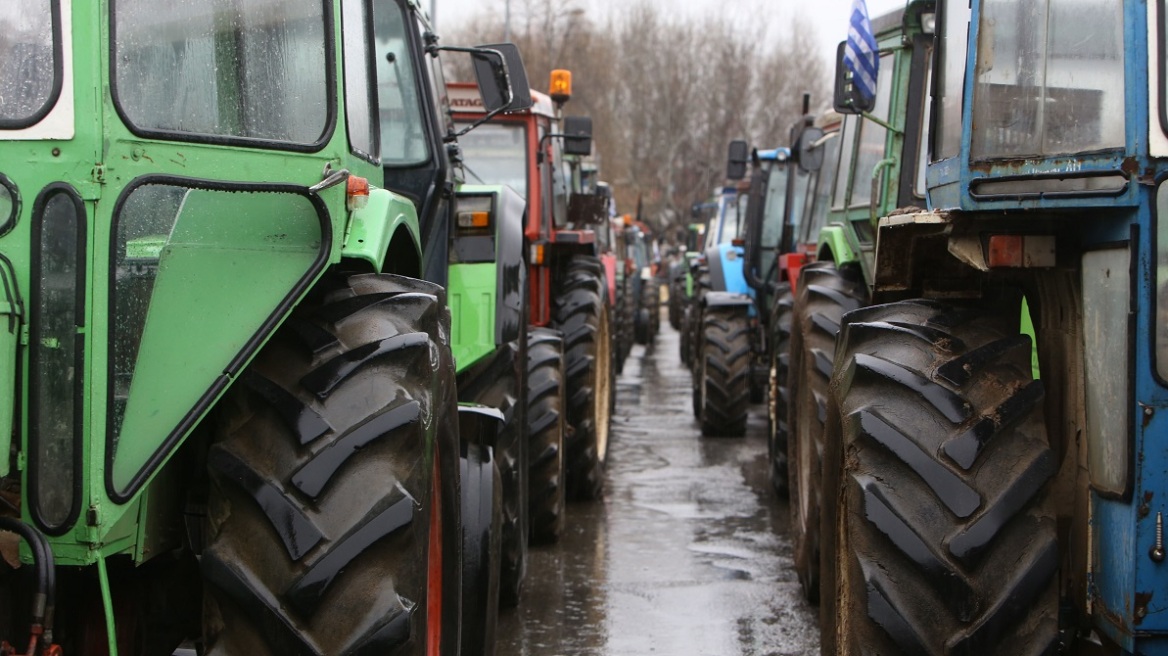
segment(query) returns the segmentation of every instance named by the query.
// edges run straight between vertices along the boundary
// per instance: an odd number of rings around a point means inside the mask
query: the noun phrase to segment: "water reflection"
[[[654,352],[648,354],[639,346],[632,350],[618,385],[605,503],[570,506],[567,531],[561,545],[534,551],[522,607],[502,618],[498,653],[536,656],[617,655],[622,656],[772,654],[809,654],[819,652],[815,610],[804,604],[792,568],[786,506],[777,502],[766,477],[765,419],[760,405],[752,407],[747,438],[702,438],[691,412],[689,374],[677,360],[677,334],[664,322]]]

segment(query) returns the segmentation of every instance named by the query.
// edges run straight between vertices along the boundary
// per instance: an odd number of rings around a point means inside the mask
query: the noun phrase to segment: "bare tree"
[[[726,146],[731,139],[744,138],[759,147],[769,148],[787,145],[790,129],[800,116],[803,92],[812,93],[814,107],[825,102],[829,71],[825,61],[815,54],[814,37],[807,25],[797,20],[774,36],[757,19],[765,5],[735,17],[693,18],[672,14],[644,1],[628,5],[597,23],[574,3],[560,0],[524,0],[512,3],[512,38],[522,51],[531,85],[545,89],[551,69],[566,68],[573,72],[574,95],[565,112],[593,117],[595,150],[603,177],[612,183],[619,209],[631,212],[641,198],[646,222],[661,227],[687,221],[691,205],[708,197],[724,180]],[[483,13],[443,39],[446,43],[468,44],[500,41],[505,33],[502,15]],[[456,60],[449,79],[470,80],[469,62]]]

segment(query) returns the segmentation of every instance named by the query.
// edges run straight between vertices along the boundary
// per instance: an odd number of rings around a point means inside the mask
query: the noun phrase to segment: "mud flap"
[[[742,306],[748,308],[753,306],[753,302],[749,295],[730,292],[710,291],[703,296],[703,302],[706,307],[719,307]]]
[[[458,407],[460,444],[481,444],[493,448],[498,434],[504,423],[504,417],[501,411],[487,406],[470,403],[460,403]]]

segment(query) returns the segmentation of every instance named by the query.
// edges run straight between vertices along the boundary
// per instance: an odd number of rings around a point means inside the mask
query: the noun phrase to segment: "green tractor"
[[[834,181],[818,176],[831,190],[827,221],[799,272],[792,302],[776,304],[789,316],[774,320],[774,326],[790,324],[787,366],[785,377],[786,406],[788,486],[792,519],[795,567],[806,599],[819,600],[819,524],[822,508],[832,500],[822,494],[821,462],[824,445],[824,422],[838,329],[844,313],[869,304],[877,218],[893,214],[896,209],[925,206],[924,168],[928,126],[923,114],[928,94],[924,83],[930,60],[935,1],[913,0],[904,7],[874,19],[871,24],[879,49],[881,74],[874,103],[862,113],[843,106],[836,109],[847,114],[839,131],[838,161],[825,162],[822,169],[834,172]]]
[[[680,326],[679,355],[681,362],[688,367],[693,367],[694,356],[692,352],[692,336],[699,312],[695,305],[700,285],[702,269],[700,262],[709,230],[717,209],[717,202],[695,203],[692,209],[692,216],[696,220],[687,227],[685,250],[678,264],[679,271],[672,277],[673,287],[679,291],[675,296],[671,290],[671,298],[676,296]]]
[[[458,653],[463,610],[467,617],[487,614],[472,593],[491,567],[468,548],[494,541],[497,476],[489,443],[505,417],[497,408],[457,404],[446,292],[424,278],[431,233],[445,236],[445,226],[420,223],[418,206],[448,200],[419,134],[438,113],[433,97],[401,88],[414,105],[379,107],[376,33],[388,26],[406,36],[392,63],[404,71],[440,65],[426,53],[425,17],[407,0],[259,1],[23,0],[0,7],[0,261],[6,330],[0,331],[0,363],[13,391],[0,399],[0,481],[6,561],[1,578],[0,634],[30,633],[29,654],[167,654],[185,642],[208,654]],[[504,108],[512,103],[504,52],[493,48],[476,51],[484,94]],[[433,188],[438,194],[411,196],[403,190]]]
[[[670,325],[676,330],[682,330],[685,307],[692,285],[692,279],[689,268],[690,262],[696,257],[704,238],[705,224],[692,223],[687,225],[683,234],[684,243],[674,246],[670,251],[673,256],[668,269],[668,317]]]

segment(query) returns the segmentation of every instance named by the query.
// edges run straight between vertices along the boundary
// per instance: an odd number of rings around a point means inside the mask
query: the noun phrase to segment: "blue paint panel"
[[[1168,179],[1168,162],[1149,156],[1148,128],[1159,129],[1158,120],[1149,115],[1149,93],[1159,94],[1159,81],[1149,79],[1149,4],[1164,12],[1163,1],[1124,0],[1125,112],[1127,122],[1123,148],[1080,155],[972,162],[970,132],[965,129],[958,157],[930,164],[926,173],[930,207],[1002,216],[1003,211],[1014,213],[1021,224],[1026,210],[1050,210],[1042,215],[1064,223],[1066,230],[1059,244],[1061,259],[1076,261],[1083,250],[1130,240],[1134,242],[1133,293],[1129,352],[1132,359],[1130,396],[1116,401],[1127,405],[1132,429],[1128,435],[1121,429],[1102,438],[1130,443],[1130,494],[1110,499],[1091,491],[1091,555],[1090,600],[1070,599],[1079,608],[1093,607],[1095,626],[1129,653],[1168,655],[1168,561],[1155,563],[1148,553],[1156,540],[1156,515],[1161,512],[1168,522],[1168,386],[1155,375],[1155,332],[1165,330],[1163,315],[1156,308],[1156,187],[1148,181]],[[978,180],[1058,172],[1096,172],[1125,172],[1129,184],[1121,193],[1110,196],[1052,196],[1021,198],[978,198],[970,189]],[[985,0],[973,0],[969,40],[971,51],[967,61],[962,124],[972,126],[979,20]],[[1126,337],[1120,329],[1115,339]]]

